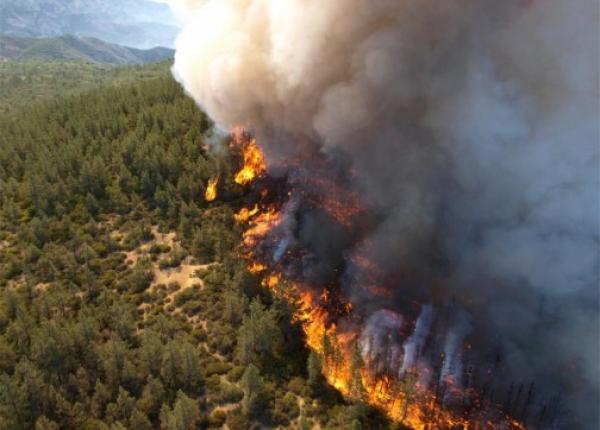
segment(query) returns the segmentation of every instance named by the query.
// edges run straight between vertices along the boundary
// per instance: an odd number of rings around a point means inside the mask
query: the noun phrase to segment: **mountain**
[[[96,38],[86,37],[78,37],[69,35],[49,38],[26,38],[0,35],[0,61],[16,61],[20,62],[31,61],[78,61],[107,64],[137,64],[161,61],[172,57],[174,53],[171,49],[159,47],[146,50],[127,47],[105,42]]]
[[[156,46],[172,46],[178,30],[177,22],[167,5],[147,0],[3,0],[0,3],[0,28],[4,34],[22,37],[40,37],[57,36],[65,34],[98,38],[110,42],[140,48],[150,48]]]

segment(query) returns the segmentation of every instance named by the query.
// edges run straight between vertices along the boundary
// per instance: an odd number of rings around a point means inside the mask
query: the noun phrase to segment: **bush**
[[[223,411],[214,411],[209,417],[209,425],[213,427],[222,428],[227,418],[227,414]]]
[[[206,386],[207,390],[212,391],[210,392],[216,393],[220,391],[221,380],[219,375],[218,374],[214,374],[211,376],[206,378]]]
[[[163,244],[154,244],[150,247],[149,252],[150,254],[154,255],[168,253],[171,251],[171,247],[169,245]]]
[[[171,268],[170,261],[169,259],[161,259],[159,262],[158,266],[160,270],[166,270]]]
[[[133,272],[122,281],[124,285],[127,285],[130,292],[138,294],[144,292],[151,284],[154,279],[154,273],[150,270],[145,270],[141,268],[137,267]]]
[[[187,289],[178,293],[174,298],[174,304],[176,307],[180,307],[190,300],[193,299],[196,293],[194,289],[190,288]]]
[[[202,303],[198,300],[191,300],[186,303],[182,306],[182,310],[186,315],[190,316],[198,314],[202,309]]]
[[[203,342],[206,341],[207,337],[206,331],[201,327],[194,327],[191,332],[191,336],[199,342]]]
[[[283,398],[276,398],[275,403],[274,409],[274,413],[278,413],[282,416],[290,420],[294,419],[298,416],[300,412],[297,399],[293,394],[288,392]]]
[[[227,425],[230,430],[247,430],[251,428],[249,420],[239,410],[235,410],[228,415],[226,421]]]
[[[231,381],[232,382],[238,382],[242,376],[245,370],[245,366],[235,366],[228,372],[227,376],[227,380]]]
[[[5,266],[4,273],[1,275],[8,280],[13,279],[22,273],[23,269],[22,263],[20,262],[18,258],[12,255],[9,255],[7,263]]]
[[[298,395],[302,395],[302,394],[307,386],[306,387],[306,382],[303,378],[299,377],[293,377],[289,382],[287,386],[288,389],[292,392]]]
[[[232,366],[229,364],[223,362],[217,361],[219,362],[213,362],[205,366],[205,372],[206,376],[211,376],[216,374],[219,375],[223,375],[227,373],[231,370]]]
[[[222,327],[216,326],[211,332],[209,338],[208,343],[211,348],[216,350],[223,355],[227,356],[233,352],[235,347],[235,335]]]
[[[237,403],[241,401],[244,395],[241,389],[233,385],[221,382],[220,393],[217,400],[221,403]]]
[[[187,257],[187,253],[181,249],[174,249],[167,258],[162,259],[159,263],[159,268],[162,270],[179,267],[183,261]]]
[[[172,293],[176,291],[180,290],[181,287],[179,283],[175,281],[171,282],[170,282],[167,287],[167,291],[168,293]]]

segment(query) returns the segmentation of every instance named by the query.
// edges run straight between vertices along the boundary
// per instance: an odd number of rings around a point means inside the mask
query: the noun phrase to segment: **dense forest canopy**
[[[228,178],[229,160],[208,150],[211,123],[171,78],[166,65],[107,70],[85,65],[52,65],[46,77],[32,72],[28,86],[33,92],[66,86],[75,74],[83,84],[70,87],[63,96],[53,93],[34,102],[6,108],[16,96],[3,81],[1,94],[6,111],[0,115],[0,429],[169,429],[277,427],[347,429],[395,427],[360,402],[348,403],[323,383],[318,356],[305,350],[300,328],[290,319],[294,310],[262,289],[236,251],[240,233],[232,217],[243,199],[241,188],[224,178],[221,201],[209,204],[202,199],[208,179],[219,173]]]
[[[86,89],[92,89],[102,86],[119,86],[123,84],[165,76],[168,72],[169,61],[141,66],[141,65],[116,66],[108,64],[73,62],[48,62],[32,61],[30,62],[0,62],[0,112],[16,112],[44,100],[77,94]]]

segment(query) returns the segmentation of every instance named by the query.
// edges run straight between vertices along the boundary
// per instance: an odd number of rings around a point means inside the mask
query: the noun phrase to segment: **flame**
[[[244,208],[241,209],[238,213],[234,215],[234,219],[239,223],[245,223],[258,213],[260,209],[258,205],[255,205],[252,209]]]
[[[249,184],[257,178],[263,176],[266,172],[266,164],[264,156],[257,144],[256,138],[251,138],[243,129],[235,128],[232,134],[233,140],[232,145],[240,148],[243,156],[243,168],[235,175],[234,180],[236,183],[243,186]]]
[[[335,303],[337,309],[345,316],[347,322],[342,329],[333,322],[329,311],[332,301],[331,293],[326,289],[319,297],[311,288],[290,281],[272,265],[261,260],[255,253],[262,240],[281,222],[282,217],[278,206],[261,203],[240,210],[235,216],[235,220],[246,229],[243,234],[242,252],[248,261],[248,271],[262,277],[262,285],[295,306],[294,321],[300,324],[305,335],[307,346],[322,357],[322,372],[327,382],[347,397],[361,400],[380,409],[391,419],[415,430],[437,430],[457,428],[480,430],[494,429],[513,430],[526,430],[523,424],[509,417],[500,417],[493,422],[483,416],[470,417],[467,413],[462,414],[442,406],[436,390],[419,382],[416,370],[401,377],[381,374],[371,370],[376,366],[363,357],[359,350],[360,331],[351,321],[353,308],[349,302]],[[238,130],[234,133],[235,141],[244,150],[244,168],[236,174],[235,182],[246,186],[266,172],[264,158],[254,139],[249,139],[246,134]],[[343,193],[335,193],[339,197],[320,206],[343,224],[360,212],[360,205],[355,203],[354,197],[341,201]],[[460,397],[472,393],[459,387],[449,377],[445,382],[447,392]],[[377,270],[376,264],[360,254],[352,259],[357,266],[369,268],[374,274]],[[269,195],[268,190],[264,189],[259,192],[263,200]],[[368,287],[376,292],[377,284]],[[418,369],[429,373],[431,369]]]
[[[281,218],[279,212],[274,208],[267,208],[264,212],[256,214],[251,220],[247,229],[243,234],[243,240],[244,246],[248,249],[250,249],[258,244],[261,238],[263,238],[274,226],[278,224]]]
[[[207,202],[211,202],[217,199],[218,193],[219,176],[216,176],[216,177],[209,179],[206,189],[205,194],[205,199]]]
[[[266,270],[267,269],[266,265],[254,262],[248,266],[248,270],[252,273],[257,274],[262,272]]]

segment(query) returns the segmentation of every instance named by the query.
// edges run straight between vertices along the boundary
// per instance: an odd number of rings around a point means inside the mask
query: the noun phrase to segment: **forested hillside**
[[[137,82],[124,78],[109,85],[32,104],[0,116],[0,429],[160,429],[177,430],[213,428],[246,429],[256,427],[355,429],[390,427],[384,418],[362,404],[349,404],[323,383],[318,357],[306,351],[300,329],[292,320],[293,309],[266,292],[235,251],[241,237],[232,215],[242,206],[243,190],[224,178],[221,201],[209,205],[202,199],[208,179],[219,171],[227,179],[229,163],[225,156],[210,155],[206,145],[211,124],[168,74],[165,65],[160,72],[153,68],[132,70]]]
[[[77,94],[82,91],[100,87],[115,87],[128,83],[156,78],[168,74],[170,62],[165,62],[141,66],[135,65],[117,67],[112,65],[76,62],[41,62],[37,61],[24,63],[12,62],[0,62],[0,112],[15,113],[45,100]]]

